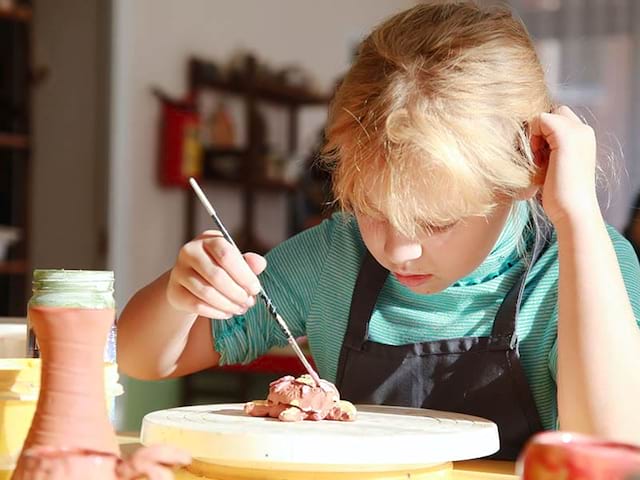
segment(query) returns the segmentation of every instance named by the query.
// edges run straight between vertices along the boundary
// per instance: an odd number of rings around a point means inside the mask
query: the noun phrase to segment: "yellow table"
[[[438,472],[433,474],[432,478],[446,480],[515,480],[518,478],[515,474],[514,470],[515,466],[513,462],[507,462],[484,460],[473,460],[475,461],[455,462],[452,469]],[[128,455],[131,452],[140,447],[138,436],[135,434],[121,434],[118,438],[124,455]],[[235,476],[234,480],[243,480],[250,477],[242,476]],[[393,478],[389,476],[389,480]]]

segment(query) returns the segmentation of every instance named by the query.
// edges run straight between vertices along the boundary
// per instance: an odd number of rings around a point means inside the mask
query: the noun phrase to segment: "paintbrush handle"
[[[285,336],[288,342],[292,347],[297,356],[315,382],[320,386],[320,378],[308,361],[299,347],[287,325],[278,313],[274,304],[261,285],[259,295],[266,307],[269,313],[278,324]],[[206,196],[194,179],[190,177],[189,182],[201,202],[211,217],[215,225],[220,231],[225,239],[241,253],[238,247],[225,227]]]
[[[295,353],[309,374],[316,383],[320,386],[320,379],[318,375],[310,364],[294,338],[286,323],[278,313],[275,306],[270,298],[266,293],[262,287],[259,295],[271,315],[275,320]]]

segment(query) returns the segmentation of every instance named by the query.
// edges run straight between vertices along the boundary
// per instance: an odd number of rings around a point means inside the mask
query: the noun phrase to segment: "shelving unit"
[[[190,59],[189,71],[190,98],[195,99],[203,92],[212,91],[239,97],[243,102],[248,143],[241,148],[209,148],[204,150],[203,182],[238,189],[242,195],[242,232],[234,235],[240,250],[264,253],[269,247],[260,243],[254,231],[256,196],[261,193],[272,193],[295,195],[299,187],[298,182],[265,177],[255,123],[251,121],[260,105],[265,103],[286,109],[287,115],[287,141],[288,153],[294,153],[298,146],[298,114],[300,109],[309,106],[328,105],[329,98],[298,88],[261,79],[257,73],[256,59],[248,57],[241,75],[233,80],[207,78],[205,74],[207,63],[197,59]],[[243,401],[251,398],[251,386],[259,392],[253,395],[263,395],[270,381],[284,374],[301,375],[305,370],[293,353],[286,350],[270,352],[248,365],[239,365],[213,369],[185,377],[183,385],[183,404],[221,401]],[[194,229],[196,211],[201,208],[190,189],[187,194],[187,222],[185,239],[190,240],[196,233]],[[239,161],[239,168],[231,175],[214,170],[211,166],[218,157],[231,157]],[[289,217],[291,212],[282,212]]]
[[[0,133],[0,148],[23,149],[29,148],[29,136],[22,134]]]
[[[1,262],[0,263],[0,274],[24,274],[27,270],[27,262],[24,260],[6,260]]]
[[[32,61],[32,50],[31,45],[33,10],[25,1],[8,8],[0,8],[0,62],[3,66],[0,70],[0,224],[20,228],[20,240],[9,248],[6,258],[0,258],[0,316],[25,316],[30,280],[29,231],[31,160],[30,113],[31,107]]]
[[[193,57],[189,62],[190,84],[192,91],[204,89],[211,89],[226,93],[233,93],[243,96],[251,96],[255,99],[295,107],[314,105],[327,105],[329,97],[319,95],[302,88],[264,80],[259,78],[256,73],[256,59],[248,56],[242,77],[232,80],[207,78],[203,73],[206,67],[206,62]]]
[[[197,98],[202,92],[213,91],[228,95],[235,95],[243,100],[248,143],[243,148],[233,149],[204,149],[204,181],[238,188],[242,194],[242,232],[237,237],[241,250],[248,250],[264,253],[269,247],[260,243],[254,231],[256,194],[260,192],[295,193],[298,187],[297,182],[268,178],[263,173],[255,122],[251,121],[256,115],[260,104],[265,103],[286,109],[287,115],[287,141],[288,153],[294,153],[298,145],[298,114],[300,109],[307,106],[320,106],[328,104],[329,98],[304,89],[261,78],[257,72],[257,63],[254,57],[247,57],[243,71],[233,79],[212,78],[206,74],[207,63],[197,58],[192,58],[189,63],[189,75],[190,97]],[[236,175],[230,176],[214,172],[210,166],[219,156],[232,156],[237,158],[240,165]],[[188,208],[185,238],[190,240],[194,236],[195,212],[197,207],[193,195],[189,191],[187,200]]]

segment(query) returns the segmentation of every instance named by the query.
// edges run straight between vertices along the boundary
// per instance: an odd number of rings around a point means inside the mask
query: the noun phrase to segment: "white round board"
[[[244,414],[242,404],[221,404],[178,408],[154,412],[144,416],[140,441],[145,445],[164,443],[185,449],[196,459],[207,463],[234,467],[277,468],[303,470],[312,469],[317,470],[320,464],[324,470],[343,471],[378,471],[409,467],[413,468],[488,456],[500,449],[497,426],[488,420],[466,415],[431,410],[384,406],[358,406],[358,419],[353,422],[324,421],[282,422],[274,419],[251,417]]]

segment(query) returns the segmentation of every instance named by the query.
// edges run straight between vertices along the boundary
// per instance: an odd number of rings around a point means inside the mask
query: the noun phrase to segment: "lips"
[[[405,286],[410,287],[415,287],[420,285],[426,282],[434,276],[430,274],[416,275],[405,275],[394,272],[394,275],[399,282]]]

